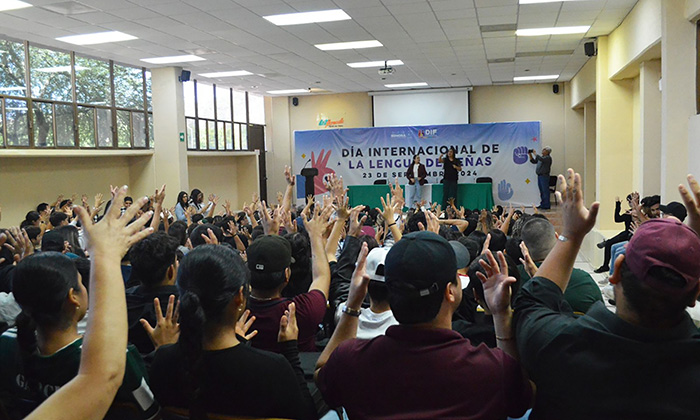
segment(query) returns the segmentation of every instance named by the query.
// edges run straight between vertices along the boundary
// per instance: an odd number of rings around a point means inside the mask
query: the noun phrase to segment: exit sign
[[[180,142],[185,142],[185,134],[184,132],[180,132],[179,135]]]

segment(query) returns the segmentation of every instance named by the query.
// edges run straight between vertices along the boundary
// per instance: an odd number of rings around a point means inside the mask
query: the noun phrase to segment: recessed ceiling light
[[[87,34],[76,35],[60,37],[56,38],[56,40],[77,45],[91,45],[104,43],[125,41],[137,39],[137,37],[117,31],[109,31],[105,32],[102,32]]]
[[[384,85],[385,87],[390,88],[402,88],[419,87],[428,86],[428,83],[424,82],[417,82],[413,83],[406,83],[392,84],[388,84]]]
[[[539,76],[524,76],[514,77],[513,80],[514,82],[523,81],[531,81],[546,80],[550,80],[559,78],[559,75],[541,75]]]
[[[590,29],[590,25],[586,26],[557,27],[543,28],[521,29],[516,30],[516,36],[533,36],[554,35],[581,34],[586,33]]]
[[[222,72],[204,73],[198,75],[209,78],[219,78],[230,77],[243,76],[252,75],[253,73],[247,71],[241,70],[237,71],[226,71]]]
[[[338,50],[355,49],[372,48],[377,47],[381,47],[384,45],[376,40],[370,40],[366,41],[361,41],[345,42],[322,44],[316,44],[315,47],[325,51]]]
[[[272,94],[278,94],[282,95],[287,94],[308,93],[309,93],[309,89],[288,89],[286,90],[279,90],[267,91],[267,93]]]
[[[405,65],[401,60],[389,60],[387,61],[375,61],[363,62],[347,63],[347,65],[353,68],[365,68],[378,67],[382,67],[386,64],[388,66],[394,66]]]
[[[296,25],[300,24],[317,23],[337,21],[348,20],[352,18],[347,13],[340,9],[329,10],[282,14],[263,16],[263,18],[278,26]]]
[[[4,11],[15,10],[25,8],[32,7],[32,5],[23,1],[15,0],[1,0],[0,3],[0,11]]]
[[[202,61],[206,59],[195,55],[180,55],[178,56],[157,57],[141,59],[141,61],[153,64],[161,64],[182,63],[187,62]]]
[[[34,69],[35,71],[47,73],[55,73],[66,72],[70,73],[71,69],[71,66],[67,65],[68,66],[60,66],[44,68],[40,68]],[[88,69],[85,67],[75,65],[75,71],[79,71]]]

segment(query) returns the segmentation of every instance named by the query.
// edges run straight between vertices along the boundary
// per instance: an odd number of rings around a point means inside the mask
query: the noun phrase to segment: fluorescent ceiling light
[[[32,7],[32,5],[23,1],[15,0],[0,0],[0,11],[4,11],[15,10],[25,8]]]
[[[332,9],[334,10],[329,10],[306,12],[282,14],[263,16],[263,18],[278,26],[296,25],[300,24],[317,23],[348,20],[352,19],[347,13],[340,9]]]
[[[24,107],[7,107],[4,109],[9,110],[24,111],[28,111],[28,108]]]
[[[388,66],[394,66],[405,65],[401,60],[389,60],[387,61],[375,61],[363,62],[347,63],[348,66],[354,68],[363,68],[380,67],[384,67],[385,63]]]
[[[230,71],[218,72],[208,73],[198,74],[201,76],[209,78],[217,78],[230,77],[243,76],[252,75],[253,73],[247,71],[241,70],[237,71]]]
[[[542,75],[540,76],[526,76],[514,77],[513,80],[514,82],[523,81],[531,81],[546,80],[550,80],[559,78],[559,75]]]
[[[590,29],[590,25],[586,26],[557,27],[543,28],[521,29],[516,30],[516,36],[533,36],[554,35],[577,34],[582,34],[586,33]]]
[[[53,73],[68,72],[68,74],[71,70],[71,66],[67,65],[69,66],[62,66],[43,68],[34,69],[35,71],[47,73]],[[76,71],[87,70],[87,68],[86,67],[78,66],[76,64],[75,69]]]
[[[288,89],[286,90],[279,90],[267,91],[267,93],[272,94],[278,94],[282,95],[287,94],[308,93],[309,93],[309,89]]]
[[[559,2],[568,1],[582,1],[580,0],[519,0],[519,4],[528,4],[547,3]]]
[[[384,85],[385,87],[390,88],[402,88],[417,87],[428,86],[428,83],[424,82],[417,82],[413,83],[406,83],[392,84],[388,84]]]
[[[187,62],[202,61],[206,59],[195,55],[180,55],[178,56],[157,57],[141,59],[141,61],[153,64],[161,64],[182,63]]]
[[[367,41],[341,42],[339,43],[317,44],[314,46],[317,48],[326,51],[338,50],[372,48],[384,46],[379,41],[375,40],[369,40]]]
[[[137,37],[117,31],[109,31],[105,32],[101,32],[88,34],[74,35],[55,38],[57,40],[77,45],[91,45],[105,43],[125,41],[137,39]]]

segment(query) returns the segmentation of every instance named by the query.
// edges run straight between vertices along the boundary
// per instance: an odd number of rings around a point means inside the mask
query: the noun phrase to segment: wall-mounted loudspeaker
[[[182,82],[186,82],[190,80],[191,72],[186,70],[182,70],[181,73],[181,74],[178,78],[179,81]]]
[[[559,84],[553,84],[552,89],[554,94],[558,94],[560,89],[559,86]]]
[[[292,100],[292,105],[294,106],[298,106],[299,102],[299,98],[297,97],[293,97]]]
[[[595,42],[591,41],[589,42],[584,43],[584,51],[586,56],[591,57],[596,55],[597,53],[596,49]]]

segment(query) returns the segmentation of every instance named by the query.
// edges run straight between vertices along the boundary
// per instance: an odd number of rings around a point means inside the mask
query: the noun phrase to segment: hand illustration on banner
[[[519,146],[521,147],[516,147],[513,151],[513,159],[514,163],[518,164],[522,164],[528,161],[528,148],[525,146]]]
[[[324,184],[324,180],[327,175],[334,174],[335,172],[334,170],[327,167],[327,163],[331,155],[331,150],[328,150],[328,153],[324,156],[325,149],[322,149],[317,160],[313,151],[311,153],[311,167],[318,169],[318,175],[314,179],[315,195],[323,194],[327,191]]]
[[[514,192],[511,186],[511,184],[506,182],[506,180],[502,180],[498,185],[498,196],[501,201],[508,201],[513,196]]]

